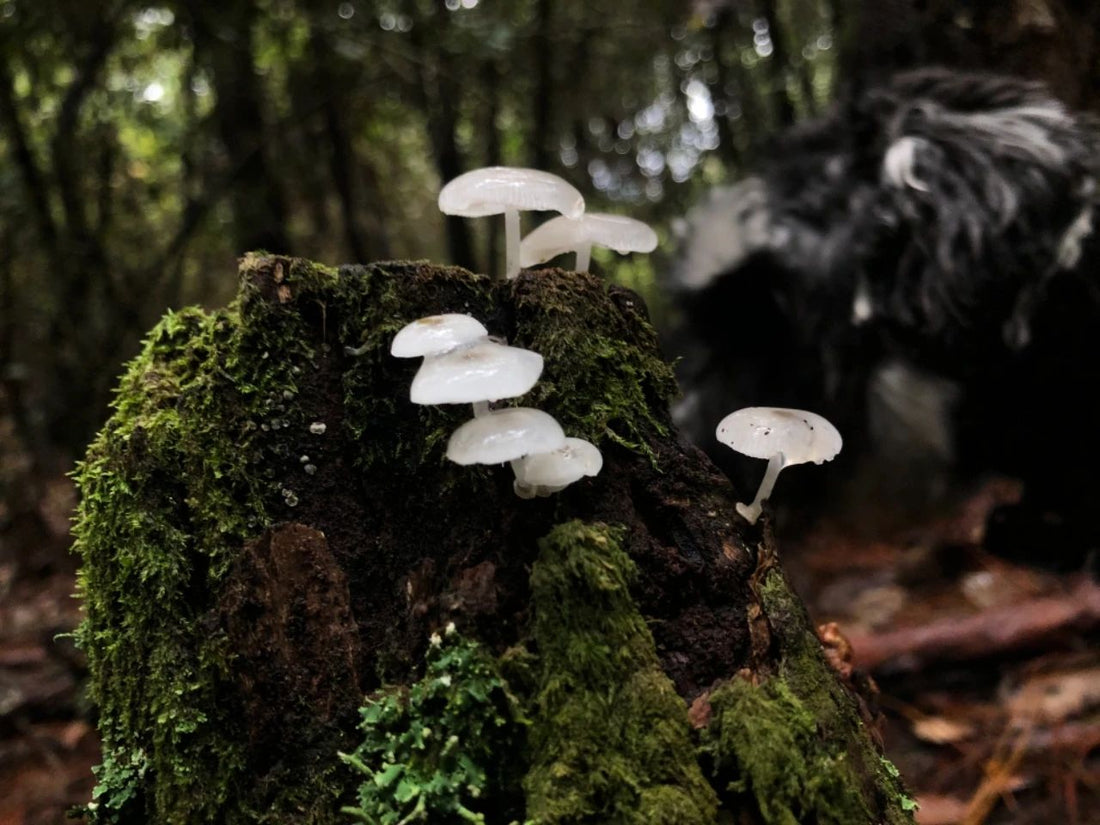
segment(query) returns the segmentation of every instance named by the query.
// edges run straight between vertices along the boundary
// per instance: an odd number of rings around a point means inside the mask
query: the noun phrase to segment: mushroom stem
[[[520,269],[520,253],[520,226],[519,213],[517,209],[510,208],[505,211],[506,249],[506,279],[511,280],[518,276]]]
[[[592,243],[578,245],[575,249],[575,271],[580,272],[588,271],[590,264]]]
[[[473,414],[475,418],[479,418],[488,414],[490,410],[488,401],[478,401],[472,403]]]
[[[779,473],[785,467],[785,458],[782,452],[771,456],[764,476],[752,503],[748,505],[741,503],[736,503],[736,510],[741,515],[751,524],[755,524],[761,514],[763,501],[769,498]]]

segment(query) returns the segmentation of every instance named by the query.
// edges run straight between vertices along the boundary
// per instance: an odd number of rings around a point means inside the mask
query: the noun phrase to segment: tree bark
[[[79,478],[83,497],[77,529],[87,619],[78,635],[88,655],[105,748],[94,821],[342,823],[339,807],[357,802],[367,821],[567,823],[911,823],[911,802],[873,743],[865,704],[840,682],[780,568],[766,518],[755,528],[734,516],[735,493],[704,455],[677,436],[666,407],[676,389],[638,296],[583,273],[542,270],[503,284],[457,269],[409,263],[327,268],[290,258],[247,256],[242,263],[240,300],[226,311],[171,313],[150,333],[143,353],[123,378],[116,413],[90,449]],[[406,399],[416,365],[387,354],[395,331],[408,321],[440,312],[469,312],[511,343],[543,354],[545,373],[522,403],[553,413],[567,433],[595,442],[605,454],[602,472],[550,498],[519,500],[508,467],[460,467],[443,459],[448,434],[472,413],[465,407],[415,407]],[[481,711],[492,720],[473,732],[456,729]]]
[[[211,4],[187,0],[181,6],[186,10],[193,35],[196,56],[212,73],[215,89],[214,115],[232,179],[231,198],[237,249],[259,248],[282,253],[288,248],[286,198],[277,173],[278,165],[270,156],[264,129],[264,97],[254,61],[253,27],[259,14],[256,3]]]
[[[435,54],[435,36],[444,36],[444,28],[451,24],[436,15],[413,27],[408,36],[418,57],[416,65],[419,83],[411,92],[424,114],[435,166],[442,186],[467,170],[458,140],[459,115],[462,98],[462,69],[455,60],[443,53]],[[466,220],[458,216],[448,215],[444,221],[449,258],[461,266],[474,267],[475,261],[473,245]]]

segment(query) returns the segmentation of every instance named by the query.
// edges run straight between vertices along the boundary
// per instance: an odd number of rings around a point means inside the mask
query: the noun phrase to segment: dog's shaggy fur
[[[828,117],[800,126],[781,138],[757,177],[715,192],[684,221],[680,262],[671,279],[681,317],[672,348],[683,356],[680,420],[710,450],[714,424],[732,408],[760,404],[806,407],[835,418],[851,447],[872,451],[892,467],[888,475],[923,495],[932,476],[917,470],[940,466],[971,472],[997,470],[1022,477],[1035,523],[1069,518],[1079,530],[1065,540],[1089,545],[1100,532],[1089,509],[1100,497],[1100,364],[1100,243],[1093,231],[1094,212],[1100,200],[1100,133],[1092,118],[1068,110],[1041,86],[1013,78],[935,70],[907,73],[838,105]]]

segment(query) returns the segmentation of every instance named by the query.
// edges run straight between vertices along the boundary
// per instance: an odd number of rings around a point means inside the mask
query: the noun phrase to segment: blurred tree
[[[17,428],[43,458],[52,451],[64,461],[77,454],[103,417],[119,363],[135,351],[137,338],[168,305],[224,302],[235,286],[223,277],[235,256],[254,246],[327,260],[431,257],[491,272],[498,266],[499,230],[492,222],[444,221],[433,204],[440,182],[475,166],[503,163],[544,167],[563,174],[586,193],[593,209],[627,210],[658,225],[662,233],[702,188],[737,172],[763,136],[827,102],[832,76],[831,5],[825,0],[655,1],[627,8],[610,0],[521,0],[506,4],[472,0],[249,0],[239,3],[115,0],[89,5],[64,0],[0,1],[0,181],[0,373]],[[652,298],[654,262],[597,257],[597,262]]]
[[[211,3],[200,0],[182,0],[180,11],[190,32],[198,65],[207,71],[216,91],[213,113],[218,135],[225,152],[225,163],[230,172],[230,200],[232,208],[233,238],[238,249],[266,249],[270,251],[286,251],[290,245],[286,229],[287,218],[282,176],[277,174],[269,158],[270,151],[265,116],[268,111],[262,86],[254,61],[254,30],[258,22],[259,8],[251,0],[229,3]]]
[[[1008,0],[999,4],[974,0],[887,0],[878,3],[844,0],[838,4],[841,20],[843,74],[855,82],[913,66],[930,65],[999,71],[1044,81],[1060,98],[1077,108],[1100,109],[1100,5],[1090,0]]]

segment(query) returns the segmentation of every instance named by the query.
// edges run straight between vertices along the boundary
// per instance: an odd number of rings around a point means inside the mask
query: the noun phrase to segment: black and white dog
[[[743,405],[806,407],[830,417],[846,436],[846,454],[876,455],[888,484],[877,486],[881,495],[927,497],[945,476],[997,470],[1025,481],[1024,505],[991,521],[990,542],[1012,537],[1019,553],[1074,558],[1100,540],[1100,242],[1093,232],[1093,213],[1100,201],[1100,131],[1091,117],[1070,111],[1040,85],[1008,77],[923,69],[854,95],[823,118],[797,127],[779,139],[759,175],[714,193],[683,222],[680,259],[671,280],[680,319],[670,348],[683,358],[680,375],[685,394],[677,415],[690,434],[738,477],[730,458],[714,444],[713,427],[724,414]]]

